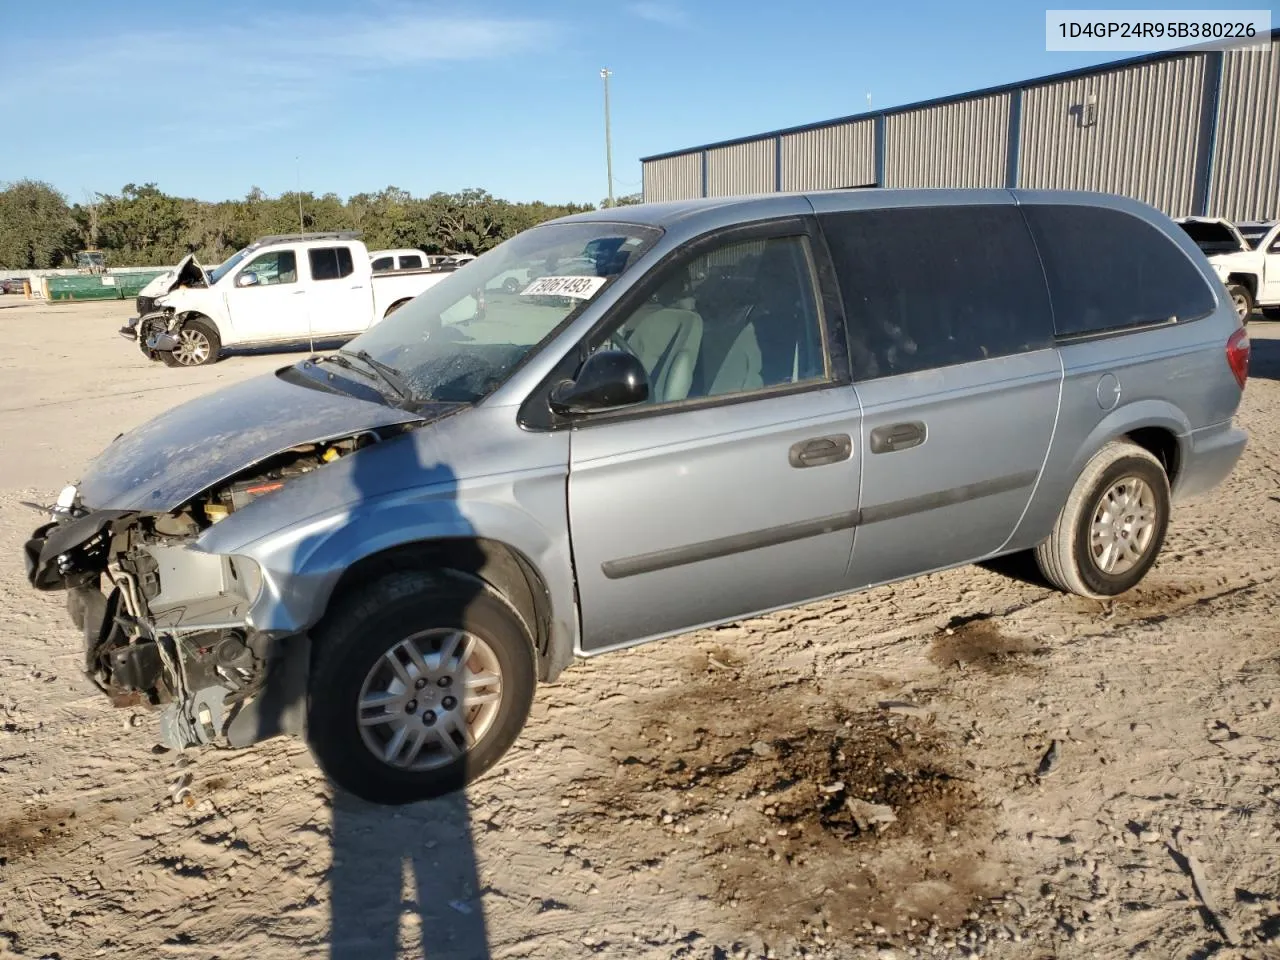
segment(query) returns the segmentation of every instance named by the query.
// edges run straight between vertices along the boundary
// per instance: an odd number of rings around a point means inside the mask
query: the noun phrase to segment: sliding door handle
[[[911,448],[924,442],[927,434],[924,422],[914,421],[883,426],[873,429],[870,434],[870,445],[872,453],[889,453]]]
[[[840,434],[809,439],[792,445],[789,451],[789,462],[792,467],[801,468],[816,466],[839,462],[848,459],[852,453],[853,445],[850,436],[846,434]]]

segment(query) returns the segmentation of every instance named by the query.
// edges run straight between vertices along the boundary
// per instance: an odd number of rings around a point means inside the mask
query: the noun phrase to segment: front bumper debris
[[[146,343],[148,350],[157,351],[172,351],[179,345],[179,338],[175,334],[168,332],[161,332],[147,336]]]

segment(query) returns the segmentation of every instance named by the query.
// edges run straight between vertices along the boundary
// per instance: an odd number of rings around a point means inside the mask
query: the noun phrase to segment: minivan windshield
[[[344,354],[363,353],[394,369],[411,394],[410,401],[473,402],[495,390],[527,356],[601,293],[662,235],[660,229],[633,224],[588,221],[542,225],[524,231],[461,267],[345,346]]]

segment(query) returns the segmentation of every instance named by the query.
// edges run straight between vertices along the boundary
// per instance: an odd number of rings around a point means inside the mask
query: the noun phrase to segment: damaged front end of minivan
[[[162,743],[176,749],[217,742],[238,748],[282,733],[303,734],[309,643],[306,632],[261,629],[253,611],[260,600],[269,605],[271,585],[254,557],[209,549],[210,531],[259,499],[286,494],[289,484],[367,447],[384,442],[431,419],[389,407],[287,385],[277,375],[268,376],[189,403],[119,437],[92,462],[79,484],[67,486],[23,547],[30,585],[41,591],[65,590],[72,622],[81,633],[84,672],[116,707],[140,707],[158,711]],[[199,420],[212,437],[199,451],[189,441]]]

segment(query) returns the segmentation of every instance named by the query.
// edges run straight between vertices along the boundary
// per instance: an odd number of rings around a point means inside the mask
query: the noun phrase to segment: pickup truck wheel
[[[350,595],[318,629],[308,695],[308,740],[318,764],[336,786],[367,801],[394,806],[453,792],[478,778],[503,756],[525,725],[537,679],[533,646],[519,616],[489,588],[468,578],[399,571]]]
[[[173,351],[161,351],[160,356],[165,364],[170,367],[207,365],[216,362],[221,348],[220,339],[216,330],[211,323],[197,317],[185,322],[178,332],[179,342]]]
[[[1226,288],[1238,315],[1243,323],[1247,324],[1254,308],[1254,300],[1248,288],[1240,284],[1231,283]]]
[[[1168,478],[1161,463],[1148,451],[1128,441],[1111,441],[1089,461],[1069,495],[1049,538],[1035,549],[1035,557],[1042,574],[1059,589],[1096,600],[1116,596],[1134,587],[1152,567],[1164,542],[1170,513],[1170,494]]]

